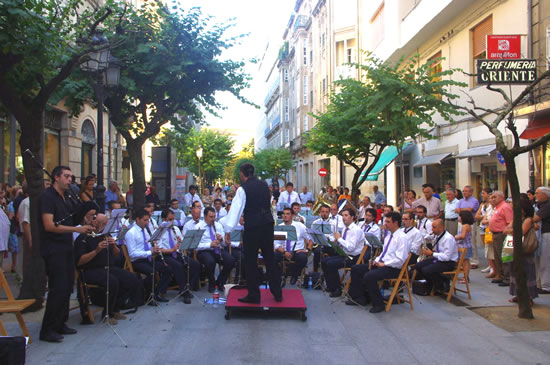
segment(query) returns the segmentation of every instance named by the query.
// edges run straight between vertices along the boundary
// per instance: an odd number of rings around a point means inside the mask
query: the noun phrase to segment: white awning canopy
[[[475,147],[462,152],[454,157],[459,159],[474,157],[489,156],[492,152],[496,150],[496,145],[489,145],[485,146]]]
[[[450,155],[452,153],[446,153],[442,154],[439,154],[428,156],[423,157],[421,160],[414,164],[415,167],[436,164],[441,164],[441,161]]]

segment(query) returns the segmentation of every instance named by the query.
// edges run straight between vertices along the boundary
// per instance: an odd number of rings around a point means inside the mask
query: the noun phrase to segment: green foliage
[[[223,177],[228,180],[235,182],[240,182],[239,169],[243,163],[248,162],[253,163],[254,153],[254,140],[252,139],[248,144],[243,146],[241,150],[237,154],[226,166],[224,169],[224,173]]]
[[[202,148],[203,154],[200,160],[201,170],[201,174],[208,181],[213,181],[222,175],[225,167],[233,158],[231,151],[234,145],[234,140],[227,134],[217,131],[209,129],[203,129],[199,131],[192,129],[187,133],[181,133],[177,131],[166,131],[166,138],[167,142],[176,149],[178,161],[179,165],[189,168],[197,176],[199,172],[199,163],[197,153],[198,148]]]
[[[284,177],[293,166],[293,161],[292,156],[289,150],[284,148],[268,148],[259,151],[254,157],[254,162],[257,176],[258,176],[264,179],[273,178],[276,180],[281,177]]]
[[[253,158],[249,158],[243,157],[245,158],[239,158],[234,161],[229,167],[231,168],[231,174],[228,178],[234,182],[239,182],[240,180],[240,168],[243,164],[247,163],[251,163],[254,164],[254,162]]]
[[[448,86],[463,85],[445,78],[453,74],[454,69],[441,72],[433,72],[433,64],[435,60],[418,66],[418,56],[413,57],[406,64],[398,63],[394,65],[387,64],[367,54],[366,64],[352,64],[361,71],[361,80],[345,79],[337,81],[330,95],[330,103],[325,113],[312,115],[319,121],[311,131],[307,139],[307,147],[316,154],[336,157],[356,170],[352,183],[352,192],[356,193],[378,160],[384,149],[391,145],[403,145],[405,139],[420,137],[431,138],[426,127],[434,126],[433,117],[438,112],[445,120],[451,120],[454,115],[461,114],[450,104],[440,98],[455,100],[457,96],[448,91]]]

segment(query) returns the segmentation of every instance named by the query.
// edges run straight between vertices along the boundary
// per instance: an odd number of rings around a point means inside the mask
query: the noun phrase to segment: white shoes
[[[490,272],[491,268],[489,265],[488,267],[480,271],[483,273],[486,273]]]

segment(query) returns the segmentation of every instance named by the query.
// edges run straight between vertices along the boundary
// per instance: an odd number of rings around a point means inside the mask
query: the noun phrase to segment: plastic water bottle
[[[308,283],[308,290],[312,290],[313,287],[312,278],[313,277],[309,276]]]
[[[216,308],[218,307],[219,303],[220,294],[218,288],[218,286],[216,286],[212,297],[213,299],[213,307]]]

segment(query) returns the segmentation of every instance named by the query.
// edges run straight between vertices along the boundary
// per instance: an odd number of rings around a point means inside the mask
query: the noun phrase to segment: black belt
[[[444,219],[447,221],[457,221],[458,219],[459,218],[455,218],[451,219]]]

